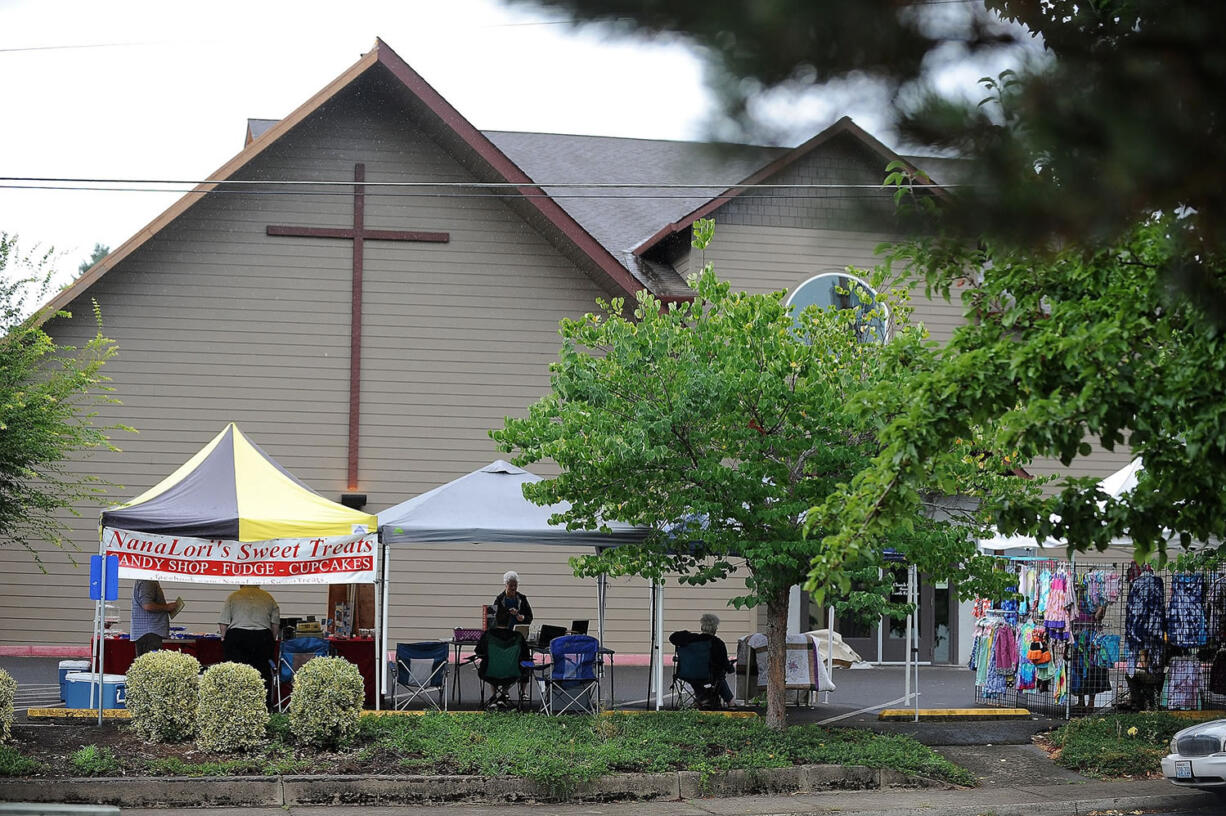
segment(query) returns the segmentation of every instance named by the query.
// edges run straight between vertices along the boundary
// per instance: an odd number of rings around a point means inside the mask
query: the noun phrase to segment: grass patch
[[[1092,777],[1111,778],[1153,775],[1161,772],[1160,759],[1167,754],[1172,735],[1191,724],[1188,720],[1163,712],[1148,712],[1087,717],[1075,720],[1051,732],[1050,740],[1060,752],[1056,763]]]
[[[42,768],[42,764],[24,756],[11,746],[0,745],[0,777],[7,776],[16,777],[27,776],[37,772]]]
[[[105,776],[114,774],[119,768],[119,763],[113,752],[109,748],[92,745],[87,745],[72,754],[70,758],[70,763],[77,773],[83,776]]]
[[[576,717],[527,719],[514,713],[471,716],[426,715],[412,718],[363,718],[360,742],[380,753],[396,757],[403,771],[518,776],[528,778],[549,789],[562,792],[576,784],[611,772],[642,772],[752,770],[815,763],[858,765],[892,769],[973,786],[975,777],[909,737],[880,735],[852,729],[828,729],[815,726],[794,726],[781,733],[772,732],[760,718],[736,719],[681,712],[639,716]]]
[[[509,776],[532,780],[548,795],[563,797],[581,783],[612,773],[696,771],[705,778],[726,770],[758,771],[804,764],[857,765],[890,769],[966,785],[975,785],[975,777],[909,737],[799,724],[779,733],[769,730],[761,718],[732,718],[693,712],[663,712],[643,715],[548,717],[517,713],[363,717],[352,745],[323,753],[294,744],[283,715],[271,718],[266,743],[246,754],[208,754],[191,743],[150,747],[130,728],[116,729],[105,742],[78,750],[81,742],[48,744],[42,753],[20,755],[0,747],[0,774],[57,777],[106,774],[198,777],[332,773]]]

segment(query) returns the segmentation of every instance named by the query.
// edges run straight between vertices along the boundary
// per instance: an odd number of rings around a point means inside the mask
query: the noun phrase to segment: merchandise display
[[[1023,707],[1049,714],[1087,713],[1110,706],[1120,710],[1191,710],[1226,707],[1226,574],[1156,571],[1150,565],[1084,564],[1043,559],[1001,557],[1002,568],[1017,574],[1016,586],[1006,599],[976,599],[971,610],[977,621],[969,666],[975,673],[976,701],[985,704]]]

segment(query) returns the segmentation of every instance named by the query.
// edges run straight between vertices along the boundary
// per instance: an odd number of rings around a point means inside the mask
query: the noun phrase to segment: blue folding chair
[[[550,663],[541,667],[539,679],[544,711],[552,716],[570,711],[594,714],[598,713],[600,702],[600,674],[598,662],[599,643],[596,638],[586,635],[568,635],[554,638],[550,643]]]
[[[274,708],[283,712],[289,701],[291,687],[295,673],[303,665],[316,657],[325,657],[330,655],[330,645],[326,639],[314,637],[300,637],[281,642],[276,666],[273,675]]]
[[[399,643],[396,648],[396,664],[392,700],[394,709],[402,709],[418,698],[440,711],[448,710],[445,691],[450,643],[442,641]],[[432,693],[437,693],[437,701],[431,698]]]

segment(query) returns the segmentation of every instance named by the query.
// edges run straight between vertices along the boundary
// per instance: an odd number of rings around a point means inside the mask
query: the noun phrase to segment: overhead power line
[[[670,189],[685,190],[818,189],[860,189],[881,190],[886,189],[881,183],[760,183],[744,184],[724,181],[711,183],[691,182],[548,182],[538,181],[516,182],[390,181],[316,180],[288,179],[249,180],[219,179],[188,180],[184,179],[136,179],[57,177],[0,176],[0,182],[19,183],[101,185],[183,185],[278,186],[295,187],[299,186],[350,187],[358,183],[368,188],[388,188],[411,187],[489,189],[549,188],[558,189]],[[953,187],[961,185],[938,185],[944,187]]]
[[[705,200],[744,198],[760,198],[774,200],[795,200],[814,199],[813,193],[779,194],[721,192],[716,194],[631,192],[627,193],[600,192],[588,194],[578,193],[518,192],[514,191],[501,192],[494,190],[471,192],[462,192],[450,190],[411,192],[379,191],[368,194],[390,198],[489,198],[522,199],[541,198],[556,199]],[[15,190],[111,192],[143,192],[209,195],[286,196],[352,196],[352,191],[340,189],[317,190],[287,189],[262,190],[256,189],[174,189],[165,187],[48,185],[0,183],[0,189]],[[876,192],[863,190],[857,193],[829,194],[821,196],[822,200],[839,199],[881,199],[890,192],[876,185],[870,189]],[[518,185],[531,187],[536,185]]]

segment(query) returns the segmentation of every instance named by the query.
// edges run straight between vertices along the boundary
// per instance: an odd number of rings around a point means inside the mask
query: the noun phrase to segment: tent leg
[[[828,635],[827,652],[827,668],[828,676],[833,678],[833,651],[832,647],[833,635],[833,627],[835,612],[834,605],[828,606],[826,625]],[[826,690],[823,703],[828,704],[830,699],[830,692]]]
[[[375,710],[381,710],[386,670],[379,658],[382,634],[381,616],[383,589],[383,561],[379,558],[374,585],[374,636],[373,640],[375,676]],[[381,550],[381,545],[376,546]]]
[[[98,726],[103,725],[104,691],[104,664],[106,627],[105,622],[105,612],[106,560],[104,543],[100,537],[99,548],[99,554],[102,559],[102,576],[99,599],[96,603],[96,626],[98,650],[98,661],[96,667],[96,687],[98,695]],[[91,698],[94,690],[91,687]]]
[[[598,638],[602,646],[604,646],[604,635],[607,595],[607,574],[601,573],[597,579],[598,611],[597,624]]]
[[[663,706],[663,691],[662,687],[663,677],[662,652],[663,626],[663,585],[659,583],[653,583],[653,594],[655,617],[653,632],[654,649],[655,699],[655,708],[658,712]]]
[[[388,648],[390,565],[390,546],[384,542],[383,547],[382,571],[383,589],[381,600],[381,611],[380,652],[377,656],[378,671],[386,684],[386,656],[388,652]]]
[[[653,582],[651,586],[649,599],[650,623],[649,669],[647,679],[646,706],[650,711],[654,687],[656,652],[655,633],[656,599]]]
[[[915,564],[909,567],[908,579],[911,601],[914,611],[914,628],[911,634],[912,654],[912,663],[914,671],[914,720],[919,721],[919,685],[918,662],[919,620],[920,611],[918,605],[918,589],[917,570]]]

